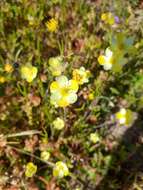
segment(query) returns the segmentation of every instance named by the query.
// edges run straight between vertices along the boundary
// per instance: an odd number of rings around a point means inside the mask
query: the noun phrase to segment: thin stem
[[[6,138],[16,137],[21,136],[25,136],[37,134],[40,134],[41,132],[37,130],[29,130],[27,131],[20,132],[18,133],[10,134],[3,136]]]
[[[42,160],[42,159],[37,156],[35,156],[35,155],[24,150],[22,150],[20,149],[9,145],[9,147],[15,150],[16,150],[16,151],[21,153],[32,157],[42,162],[43,162],[48,165],[48,166],[53,167],[56,165],[51,162]]]
[[[7,142],[7,145],[15,144],[19,144],[19,142],[13,142],[9,141],[11,142]]]
[[[111,122],[105,122],[102,124],[95,126],[92,127],[95,129],[97,129],[102,128],[108,125],[108,126],[112,124],[114,124],[114,123],[110,121]]]
[[[65,123],[66,121],[66,108],[63,108],[63,116]]]

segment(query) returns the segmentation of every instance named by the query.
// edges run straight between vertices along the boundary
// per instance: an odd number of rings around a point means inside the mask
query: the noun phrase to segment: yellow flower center
[[[65,88],[67,87],[60,89],[61,91],[62,96],[67,96],[69,92],[69,88]]]
[[[4,70],[9,73],[11,73],[13,70],[13,68],[11,64],[7,63],[8,64],[5,64]]]
[[[73,79],[77,81],[81,81],[82,79],[82,77],[75,71],[73,74]]]

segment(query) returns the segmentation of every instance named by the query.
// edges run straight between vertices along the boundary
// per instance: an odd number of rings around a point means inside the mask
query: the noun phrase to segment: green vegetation
[[[132,167],[124,170],[122,166],[134,152],[138,152],[142,142],[141,136],[136,135],[140,140],[124,144],[123,140],[131,129],[135,126],[137,131],[140,130],[140,124],[135,124],[142,121],[143,95],[143,2],[138,0],[95,0],[0,0],[0,7],[0,189],[5,190],[91,190],[99,189],[108,190],[141,190],[143,186],[143,177],[140,171],[131,172]]]

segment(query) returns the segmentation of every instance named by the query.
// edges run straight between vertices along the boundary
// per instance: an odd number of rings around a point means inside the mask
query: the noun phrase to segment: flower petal
[[[59,91],[52,93],[51,96],[51,100],[56,102],[60,100],[62,97],[62,96]]]
[[[71,104],[75,103],[77,100],[77,94],[73,93],[70,93],[66,98],[68,103]]]
[[[77,81],[73,80],[69,80],[69,86],[68,86],[70,90],[70,91],[77,92],[79,87],[78,86],[78,85]]]
[[[123,117],[119,119],[119,123],[121,124],[125,124],[126,123],[126,119],[127,118]]]
[[[66,76],[62,75],[62,76],[57,77],[57,79],[56,79],[60,87],[66,87],[68,84],[68,78]]]
[[[37,74],[38,70],[36,67],[32,67],[31,70],[31,71],[33,78],[35,78]]]
[[[103,65],[103,66],[105,70],[110,70],[112,68],[112,64],[111,63],[107,63]]]
[[[105,53],[105,54],[107,58],[111,58],[113,56],[113,52],[109,49],[111,48],[106,48]]]
[[[126,114],[126,109],[125,108],[121,108],[120,111],[121,114],[124,115]]]
[[[69,105],[69,103],[65,98],[64,96],[63,98],[61,98],[58,102],[58,106],[63,107],[65,107]]]
[[[55,82],[52,82],[50,86],[50,90],[51,92],[55,92],[55,91],[59,90],[59,83],[57,81],[53,81]]]
[[[106,57],[102,55],[101,54],[98,58],[98,60],[99,64],[104,65],[106,62]]]
[[[101,16],[101,20],[105,21],[105,19],[106,21],[108,17],[107,13],[103,13]]]

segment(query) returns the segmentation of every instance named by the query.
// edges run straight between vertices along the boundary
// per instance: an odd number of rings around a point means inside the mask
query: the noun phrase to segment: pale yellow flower
[[[62,178],[65,176],[69,175],[69,170],[67,166],[64,162],[60,161],[58,161],[57,163],[56,161],[55,167],[53,169],[53,176],[57,177]]]
[[[37,169],[37,166],[35,165],[31,162],[29,162],[26,166],[26,168],[25,173],[26,177],[34,177],[32,176],[36,173]]]
[[[113,52],[109,49],[111,48],[107,48],[105,51],[105,55],[101,55],[98,57],[98,61],[100,65],[101,64],[105,70],[111,70],[111,67],[112,69],[114,59],[113,58]]]
[[[80,67],[80,69],[75,69],[73,72],[73,80],[77,81],[77,83],[81,85],[88,82],[89,81],[90,71],[87,70],[86,71],[84,67]]]
[[[46,151],[42,151],[40,157],[41,155],[41,159],[45,161],[49,160],[50,156],[50,152]]]
[[[106,55],[100,55],[98,58],[99,65],[100,63],[103,66],[104,70],[112,70],[114,72],[119,72],[123,69],[122,68],[126,63],[126,59],[125,59],[123,54],[117,50],[116,52],[114,51],[110,51],[112,50],[108,47],[107,49],[106,47],[105,54]]]
[[[53,125],[55,129],[59,130],[63,129],[65,125],[64,120],[58,117],[53,121]]]
[[[6,73],[11,73],[13,70],[13,68],[11,64],[7,63],[6,63],[4,67],[4,71],[8,72]]]
[[[110,12],[106,13],[103,13],[101,16],[101,20],[105,22],[106,24],[113,25],[115,23],[115,19],[112,13]]]
[[[0,77],[0,83],[2,83],[6,82],[6,81],[5,77],[1,76]]]
[[[50,67],[49,68],[53,76],[60,76],[62,73],[64,69],[62,58],[59,56],[57,57],[51,57],[49,60],[49,65]]]
[[[91,133],[90,136],[90,141],[94,143],[96,143],[100,141],[100,138],[98,134],[96,133]]]
[[[35,24],[35,20],[34,16],[30,15],[27,16],[27,17],[29,24],[30,26],[31,24],[31,26]]]
[[[132,111],[128,109],[122,108],[121,107],[120,111],[115,114],[116,120],[120,123],[118,124],[124,125],[128,125],[132,124],[132,123],[134,119],[134,115]]]
[[[56,19],[52,18],[50,20],[46,22],[46,26],[50,32],[55,32],[57,29],[58,25],[58,21]]]
[[[93,100],[94,98],[94,93],[91,92],[88,96],[88,98],[89,100]]]
[[[56,81],[52,82],[50,86],[51,96],[51,103],[57,107],[59,106],[60,107],[65,107],[76,102],[77,98],[77,94],[76,94],[78,90],[78,83],[74,80],[67,80],[69,79],[65,76],[60,76],[56,78]]]
[[[24,65],[26,66],[22,66],[20,71],[21,71],[22,78],[26,80],[26,81],[30,83],[36,78],[38,70],[37,67],[30,65]]]

